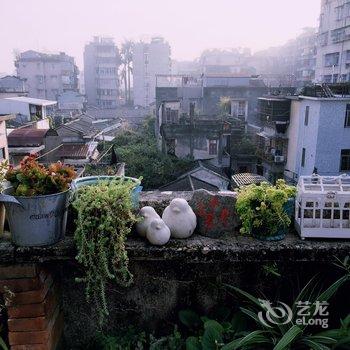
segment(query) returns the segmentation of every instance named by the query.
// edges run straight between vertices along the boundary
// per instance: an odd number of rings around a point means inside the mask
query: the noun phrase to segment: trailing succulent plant
[[[85,275],[77,281],[85,282],[87,302],[94,301],[98,314],[101,326],[109,313],[106,298],[106,284],[110,281],[115,281],[120,285],[126,287],[130,285],[133,277],[128,268],[128,258],[125,246],[126,237],[130,233],[132,226],[136,221],[136,217],[133,212],[133,206],[131,192],[135,186],[133,182],[121,179],[110,182],[102,181],[96,185],[82,187],[77,192],[73,205],[77,212],[75,239],[78,250],[77,260],[85,268]]]
[[[9,181],[13,187],[15,196],[27,196],[25,197],[33,196],[54,194],[68,190],[71,182],[76,176],[75,170],[70,166],[64,165],[60,162],[53,163],[47,167],[39,163],[36,159],[36,155],[31,155],[24,158],[20,163],[19,169],[10,166],[5,175],[5,179]]]
[[[267,236],[272,236],[276,234],[280,227],[287,227],[290,225],[291,221],[290,217],[286,211],[285,206],[289,199],[295,197],[296,193],[296,187],[287,185],[283,179],[277,180],[275,187],[266,182],[264,182],[259,185],[253,184],[242,188],[238,190],[238,195],[236,205],[236,210],[240,217],[242,224],[241,233],[246,234],[251,234],[254,230],[259,229],[263,230],[263,234]]]

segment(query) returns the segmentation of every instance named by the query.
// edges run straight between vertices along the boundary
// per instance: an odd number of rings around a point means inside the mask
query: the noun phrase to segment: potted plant
[[[266,182],[264,182],[259,185],[253,184],[242,188],[238,190],[238,195],[236,205],[236,210],[240,217],[242,225],[241,229],[241,233],[251,235],[264,240],[279,240],[284,238],[290,225],[294,206],[294,199],[296,192],[296,187],[287,185],[284,180],[277,180],[275,187]]]
[[[94,185],[82,186],[76,191],[73,206],[77,210],[76,228],[74,236],[77,246],[78,253],[76,259],[84,268],[85,272],[83,277],[77,280],[85,283],[87,301],[94,301],[101,326],[108,314],[108,310],[106,298],[106,284],[110,281],[114,281],[125,287],[130,285],[133,277],[128,268],[128,258],[125,246],[125,240],[136,220],[133,210],[132,192],[135,186],[134,181],[122,179],[102,181]]]
[[[11,187],[5,190],[0,196],[0,202],[5,204],[7,216],[13,241],[16,245],[25,246],[42,246],[56,243],[64,237],[67,217],[67,211],[70,183],[77,174],[72,167],[63,165],[61,162],[54,163],[46,167],[38,163],[34,154],[23,159],[17,169],[10,166],[4,177],[11,183]]]

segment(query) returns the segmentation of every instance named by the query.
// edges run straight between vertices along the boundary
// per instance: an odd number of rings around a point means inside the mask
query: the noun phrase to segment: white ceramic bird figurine
[[[196,216],[192,209],[189,205],[185,199],[180,198],[176,198],[171,201],[168,207],[166,207],[163,213],[162,218],[167,226],[169,227],[172,237],[177,238],[187,238],[191,236],[196,228],[197,222]]]
[[[154,245],[165,245],[169,241],[171,234],[170,235],[170,230],[166,225],[163,220],[159,218],[160,219],[154,219],[150,224],[147,229],[146,236],[149,242]]]
[[[146,235],[147,228],[152,221],[152,220],[156,219],[160,219],[160,217],[156,212],[153,207],[148,206],[144,206],[146,207],[141,208],[140,213],[139,213],[142,218],[139,222],[136,223],[136,229],[138,233],[141,237],[145,237]]]

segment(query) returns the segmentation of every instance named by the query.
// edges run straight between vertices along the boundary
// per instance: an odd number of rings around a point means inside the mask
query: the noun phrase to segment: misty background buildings
[[[0,114],[12,113],[18,116],[7,123],[13,128],[23,127],[24,120],[31,123],[50,115],[51,123],[45,127],[57,130],[63,147],[73,154],[66,154],[66,159],[81,159],[75,163],[93,161],[97,156],[97,149],[100,142],[112,141],[125,122],[133,127],[141,125],[146,116],[152,115],[155,121],[155,135],[159,151],[172,157],[202,162],[200,167],[214,171],[219,177],[225,175],[229,179],[237,173],[251,173],[263,176],[272,182],[281,177],[293,183],[302,175],[309,175],[315,171],[323,175],[334,175],[350,171],[350,120],[350,37],[349,33],[350,3],[344,0],[320,0],[319,27],[303,28],[301,34],[282,45],[254,52],[246,47],[205,49],[196,59],[189,61],[174,60],[171,45],[165,37],[155,36],[147,40],[125,40],[119,44],[112,37],[98,36],[87,38],[83,51],[84,65],[78,69],[74,58],[63,52],[55,54],[30,50],[17,53],[14,61],[15,73],[0,78]],[[25,147],[42,147],[42,154],[59,145],[41,140],[38,144],[29,144]]]

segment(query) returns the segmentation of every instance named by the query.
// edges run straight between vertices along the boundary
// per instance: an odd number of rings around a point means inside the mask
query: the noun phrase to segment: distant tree
[[[155,119],[150,117],[146,119],[144,125],[137,130],[127,130],[119,134],[113,142],[114,146],[119,162],[124,162],[126,165],[126,175],[134,177],[143,177],[142,184],[145,189],[155,189],[176,179],[185,172],[191,169],[193,165],[193,161],[186,159],[178,159],[177,157],[164,154],[158,149],[154,131],[154,127]]]
[[[131,40],[127,40],[122,43],[121,50],[122,69],[121,74],[121,78],[124,82],[125,96],[125,103],[127,104],[131,104],[131,80],[132,68],[133,48],[134,44]]]

